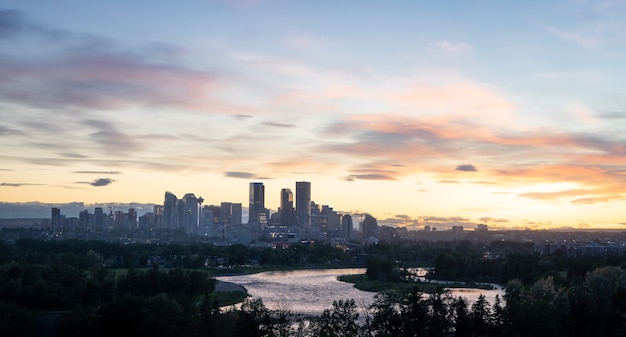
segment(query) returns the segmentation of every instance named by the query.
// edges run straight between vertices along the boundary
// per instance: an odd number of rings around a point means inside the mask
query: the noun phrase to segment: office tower
[[[232,203],[231,206],[231,224],[236,225],[242,224],[242,204],[240,203]]]
[[[101,231],[104,229],[106,220],[106,216],[104,212],[102,207],[96,207],[94,212],[95,214],[95,228],[97,231]]]
[[[257,182],[250,183],[249,198],[249,216],[248,223],[261,223],[261,216],[263,215],[267,218],[267,213],[265,209],[264,196],[264,187],[263,183]]]
[[[84,210],[79,213],[79,218],[78,223],[79,221],[79,226],[83,228],[87,228],[89,224],[89,221],[90,215],[88,210]]]
[[[129,208],[128,213],[127,223],[127,227],[133,229],[137,228],[138,215],[135,209],[133,208]]]
[[[173,229],[178,227],[177,220],[177,196],[170,192],[165,192],[165,197],[163,207],[163,228],[169,229]]]
[[[232,203],[228,202],[222,202],[220,206],[219,219],[219,223],[223,225],[231,225],[232,213]]]
[[[240,203],[222,202],[219,209],[219,223],[223,225],[237,225],[242,224],[242,204]]]
[[[206,205],[203,207],[202,214],[202,218],[205,225],[216,225],[220,223],[221,215],[221,206],[211,205]]]
[[[182,200],[183,204],[182,217],[183,221],[181,224],[185,230],[189,234],[193,234],[197,232],[199,228],[201,204],[203,200],[202,198],[198,198],[192,193],[186,193]]]
[[[53,207],[51,210],[51,227],[54,229],[58,229],[61,225],[61,219],[60,208]]]
[[[374,238],[378,237],[378,227],[376,218],[368,214],[366,214],[364,219],[361,223],[361,230],[363,234],[365,239]]]
[[[311,216],[310,217],[310,221],[311,229],[319,229],[320,225],[320,221],[322,217],[319,205],[317,204],[313,201],[311,201],[310,208],[310,212]]]
[[[341,222],[341,237],[346,239],[350,239],[352,234],[353,224],[352,218],[350,215],[346,214],[347,215],[343,215]]]
[[[340,229],[340,223],[341,221],[340,216],[337,212],[333,210],[333,208],[328,205],[322,205],[321,215],[321,219],[325,222],[327,231],[330,232],[336,231]]]
[[[281,189],[281,196],[280,219],[280,226],[293,226],[294,222],[293,196],[292,190],[285,188]]]
[[[154,221],[152,225],[151,226],[155,228],[159,229],[163,228],[163,206],[161,205],[154,205],[154,211],[153,209],[154,217]]]
[[[295,209],[297,225],[300,227],[307,228],[307,229],[311,228],[311,182],[296,182],[296,202]]]

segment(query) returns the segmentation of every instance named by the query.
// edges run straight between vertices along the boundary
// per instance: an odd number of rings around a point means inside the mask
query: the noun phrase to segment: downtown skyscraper
[[[301,182],[296,182],[296,203],[295,208],[296,218],[296,222],[298,226],[307,229],[311,228],[311,183],[303,181]]]
[[[281,189],[281,195],[280,218],[280,226],[293,226],[295,221],[295,215],[293,205],[293,194],[291,190],[287,188]]]
[[[249,216],[248,223],[257,223],[259,224],[267,221],[267,212],[265,208],[265,192],[263,183],[257,182],[251,182],[249,190]]]

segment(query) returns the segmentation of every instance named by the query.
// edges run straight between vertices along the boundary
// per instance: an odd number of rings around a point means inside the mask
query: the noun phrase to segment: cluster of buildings
[[[219,205],[203,205],[204,199],[188,192],[181,198],[170,192],[165,192],[163,205],[154,205],[154,210],[139,217],[132,205],[127,212],[108,210],[99,207],[95,208],[95,213],[91,214],[86,210],[80,213],[78,218],[65,218],[61,213],[59,208],[52,208],[50,224],[51,228],[83,228],[98,232],[104,232],[119,228],[149,230],[153,229],[175,231],[192,236],[197,236],[234,243],[248,243],[258,240],[293,242],[304,240],[333,240],[340,241],[357,240],[361,241],[370,240],[376,241],[380,233],[380,229],[375,218],[368,214],[358,214],[359,226],[355,231],[352,215],[338,213],[329,205],[319,205],[311,200],[311,183],[305,181],[295,182],[295,193],[289,188],[283,188],[280,192],[280,205],[274,213],[265,205],[265,185],[259,182],[251,182],[249,188],[249,202],[247,210],[247,218],[244,222],[244,208],[241,203],[223,202]]]

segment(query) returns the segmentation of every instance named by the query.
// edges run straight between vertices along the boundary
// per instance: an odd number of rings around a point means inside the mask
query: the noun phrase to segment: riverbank
[[[211,277],[243,275],[255,274],[265,272],[289,271],[308,270],[333,269],[360,268],[364,268],[364,264],[350,264],[344,263],[340,264],[335,263],[331,264],[303,264],[287,266],[261,266],[257,265],[252,266],[223,267],[221,268],[206,268],[202,270],[208,271]]]
[[[243,286],[235,283],[222,281],[216,279],[214,294],[220,307],[228,306],[240,303],[244,301],[249,295],[247,289]]]
[[[247,294],[247,289],[241,285],[230,282],[220,281],[221,280],[216,280],[215,288],[215,292],[246,292]]]

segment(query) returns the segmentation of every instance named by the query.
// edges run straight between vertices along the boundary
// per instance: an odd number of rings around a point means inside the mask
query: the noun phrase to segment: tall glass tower
[[[264,192],[264,187],[263,183],[257,182],[250,183],[249,198],[249,216],[248,223],[260,223],[260,215],[265,213]]]
[[[290,189],[285,188],[281,190],[281,197],[280,220],[280,226],[293,226],[294,224],[293,194]]]
[[[309,229],[311,226],[311,183],[303,181],[301,182],[296,182],[296,221],[298,226],[300,227]]]

